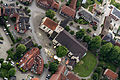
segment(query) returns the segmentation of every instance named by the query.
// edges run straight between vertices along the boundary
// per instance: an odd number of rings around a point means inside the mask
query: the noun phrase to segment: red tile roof
[[[72,80],[80,80],[76,75],[69,71],[67,75],[67,79]]]
[[[106,69],[104,73],[104,75],[105,75],[109,78],[115,80],[118,78],[118,74],[109,69]]]
[[[76,10],[76,6],[77,0],[71,0],[71,2],[69,6],[71,8],[75,10]]]
[[[38,78],[33,78],[30,80],[41,80]]]
[[[58,69],[55,74],[54,73],[50,79],[51,80],[66,80],[65,75],[64,77],[64,73],[66,69],[65,65],[60,65],[58,68]]]
[[[19,63],[20,67],[21,67],[26,70],[32,69],[30,68],[33,66],[34,62],[34,57],[35,57],[40,54],[40,52],[38,48],[33,48],[25,54],[22,58]]]
[[[77,11],[73,9],[65,5],[64,5],[61,10],[61,12],[67,15],[72,17],[73,19],[75,16],[76,12]]]
[[[49,18],[46,18],[46,19],[43,24],[52,30],[55,30],[58,25],[58,24],[54,22],[54,21]]]
[[[37,0],[37,3],[40,4],[44,5],[50,8],[50,7],[54,8],[58,10],[59,8],[59,3],[55,2],[57,1],[51,0]]]

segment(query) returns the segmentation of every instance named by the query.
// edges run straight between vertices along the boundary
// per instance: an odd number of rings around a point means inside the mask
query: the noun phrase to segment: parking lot
[[[0,25],[0,33],[2,36],[4,40],[0,40],[0,41],[4,43],[2,44],[0,44],[0,58],[2,58],[6,59],[7,58],[7,54],[6,51],[11,48],[11,42],[9,38],[9,37],[6,36],[5,32],[4,32],[2,27]]]

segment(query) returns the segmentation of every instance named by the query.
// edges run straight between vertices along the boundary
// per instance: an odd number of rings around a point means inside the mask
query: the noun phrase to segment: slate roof
[[[93,17],[93,15],[87,11],[81,8],[79,12],[78,13],[79,16],[83,16],[85,20],[90,22],[95,21],[98,23],[99,23],[99,20],[97,18]]]
[[[69,35],[71,34],[66,31],[64,30],[61,32],[60,33],[55,39],[56,40],[62,45],[66,47],[69,51],[73,53],[73,56],[80,57],[78,58],[84,57],[82,56],[86,53],[87,49],[86,47],[85,47],[81,44],[71,35]]]
[[[112,14],[113,14],[119,18],[120,18],[120,10],[118,10],[118,9],[114,7],[113,12],[112,10]]]

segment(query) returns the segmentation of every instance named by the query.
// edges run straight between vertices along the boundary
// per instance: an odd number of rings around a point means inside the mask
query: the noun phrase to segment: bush
[[[0,60],[0,63],[3,63],[4,59],[2,57]]]
[[[42,46],[38,46],[39,49],[42,49]]]
[[[47,68],[48,68],[48,64],[44,64],[44,67]]]
[[[0,37],[0,40],[4,40],[3,37]]]
[[[36,43],[35,42],[34,47],[38,47],[38,44]]]
[[[95,30],[97,30],[97,26],[93,26],[93,30],[97,31]]]
[[[70,27],[68,25],[67,27],[66,25],[65,30],[69,32],[70,31]]]
[[[87,33],[93,32],[92,31],[89,27],[87,30]]]
[[[74,35],[74,31],[70,31],[70,34],[73,35]]]
[[[70,22],[70,25],[73,25],[73,22]]]

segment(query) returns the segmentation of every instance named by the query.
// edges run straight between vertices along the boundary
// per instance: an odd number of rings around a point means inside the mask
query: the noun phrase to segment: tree
[[[109,54],[111,50],[113,47],[112,43],[107,43],[103,45],[100,50],[101,55],[105,58],[108,56],[109,58]]]
[[[101,37],[100,36],[96,36],[95,38],[94,36],[90,42],[89,46],[88,46],[90,50],[95,50],[95,51],[100,48],[101,44]]]
[[[53,74],[57,71],[58,65],[56,63],[52,62],[51,62],[49,66],[49,71]]]
[[[83,39],[83,41],[89,43],[91,40],[91,36],[87,35],[85,35]]]
[[[70,31],[70,27],[68,25],[67,27],[66,25],[65,30],[69,32]]]
[[[98,80],[98,73],[93,73],[92,78],[92,80]]]
[[[16,5],[19,5],[19,2],[16,2]]]
[[[63,46],[60,46],[56,48],[56,52],[58,57],[63,57],[68,53],[68,49],[67,48]]]
[[[26,51],[26,46],[23,44],[19,44],[16,49],[16,52],[14,56],[15,60],[20,59],[21,55]]]
[[[3,1],[0,1],[1,4],[3,4]]]
[[[71,30],[70,33],[72,35],[74,35],[74,31]]]
[[[0,60],[0,63],[3,63],[4,59],[2,57]]]
[[[28,9],[27,12],[30,13],[31,11],[32,10]]]
[[[11,68],[8,72],[8,73],[10,77],[14,76],[16,72],[15,68]]]
[[[95,71],[97,73],[100,75],[102,71],[102,67],[97,67]]]
[[[48,18],[53,19],[56,13],[52,10],[50,8],[47,12],[46,10],[46,17],[50,17]]]
[[[76,33],[76,38],[78,39],[82,38],[85,34],[86,33],[85,29],[81,29],[77,32]]]
[[[120,53],[120,47],[116,46],[114,46],[111,51],[109,57],[110,55],[109,59],[114,62],[116,62],[118,57],[119,57]]]
[[[25,7],[25,10],[28,10],[28,7]]]
[[[22,7],[24,6],[20,6],[20,9],[24,8]]]
[[[47,68],[48,68],[48,64],[44,64],[44,67]]]

